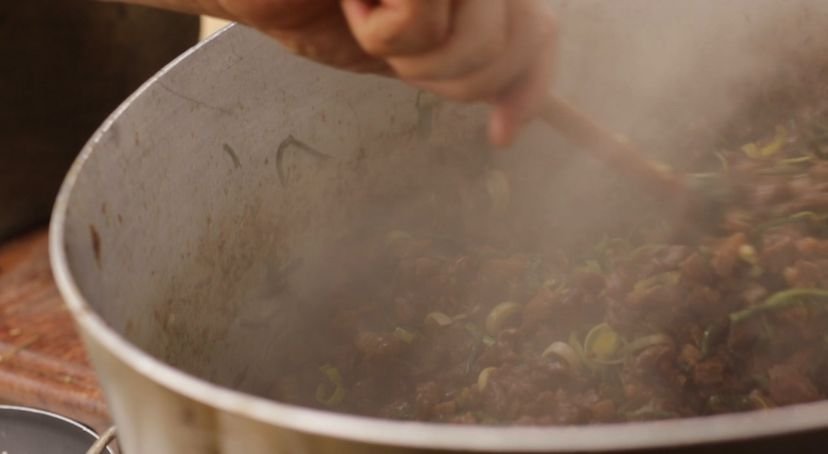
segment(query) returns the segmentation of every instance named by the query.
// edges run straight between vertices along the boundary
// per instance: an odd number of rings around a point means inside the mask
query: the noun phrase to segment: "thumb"
[[[384,0],[377,2],[371,2],[364,0],[342,0],[341,4],[343,13],[354,36],[359,44],[368,54],[378,57],[398,56],[425,53],[437,47],[447,39],[450,30],[452,6],[451,0]]]

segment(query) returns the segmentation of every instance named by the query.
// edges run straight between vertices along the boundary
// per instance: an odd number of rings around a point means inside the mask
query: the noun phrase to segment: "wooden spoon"
[[[666,191],[665,196],[687,197],[691,192],[684,177],[649,159],[634,145],[621,139],[610,131],[603,127],[562,99],[550,94],[546,99],[540,117],[569,141],[582,147],[595,158],[605,163],[611,168],[640,182],[649,185],[655,190]]]

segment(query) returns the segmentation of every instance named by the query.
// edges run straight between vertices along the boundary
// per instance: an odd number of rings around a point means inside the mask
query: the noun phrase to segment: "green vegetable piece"
[[[477,386],[479,391],[484,391],[487,386],[491,373],[496,369],[494,366],[485,368],[479,373],[477,381]]]
[[[316,387],[315,397],[318,402],[329,407],[335,407],[342,403],[345,397],[345,391],[341,375],[339,371],[335,366],[325,365],[319,368],[327,379],[329,383],[321,383]],[[331,391],[331,386],[334,389]]]
[[[478,326],[473,323],[469,322],[465,324],[466,331],[476,340],[488,347],[495,345],[496,341],[495,337],[490,336],[483,333]],[[479,344],[475,345],[475,349],[479,349]]]
[[[772,407],[760,394],[756,392],[752,392],[747,398],[753,403],[753,408],[760,409],[768,409]]]
[[[761,304],[739,311],[729,314],[730,323],[738,323],[763,313],[784,309],[809,300],[815,300],[828,302],[828,290],[809,288],[795,288],[778,292],[768,298]]]
[[[606,361],[615,359],[615,355],[619,350],[621,346],[621,340],[617,333],[606,323],[602,323],[589,330],[584,342],[584,348],[587,358],[603,361]]]
[[[464,326],[467,332],[478,341],[482,341],[483,336],[484,336],[480,329],[479,329],[477,325],[471,322],[467,322]]]
[[[747,144],[742,147],[742,151],[749,157],[753,159],[766,159],[773,156],[782,150],[788,139],[788,130],[783,126],[777,126],[775,137],[771,142],[764,146],[760,147],[754,143]]]
[[[801,222],[808,222],[819,223],[828,221],[828,214],[821,214],[809,211],[802,211],[786,217],[771,220],[758,225],[754,228],[758,233],[762,233],[768,230],[789,224]]]
[[[718,322],[710,325],[706,328],[702,336],[701,351],[703,357],[707,357],[712,351],[714,345],[722,340],[727,331],[727,323]]]
[[[807,155],[806,156],[802,156],[794,158],[781,159],[777,161],[777,165],[793,165],[806,164],[810,163],[814,160],[814,156]]]
[[[675,285],[679,283],[680,277],[680,273],[677,271],[670,271],[654,275],[645,279],[638,281],[635,285],[633,289],[634,292],[642,292],[661,286]]]
[[[579,266],[575,271],[586,272],[590,272],[598,274],[603,274],[603,270],[601,264],[597,260],[592,259],[585,261],[583,265]]]
[[[416,336],[411,332],[401,327],[396,327],[393,333],[394,337],[407,344],[411,344],[414,340]]]
[[[586,355],[585,354],[584,349],[581,343],[578,338],[577,334],[573,330],[570,334],[568,341],[568,343],[572,349],[576,352],[580,359],[584,359]]]
[[[570,344],[560,341],[556,341],[549,345],[543,352],[541,356],[546,359],[551,356],[555,356],[565,361],[572,371],[579,371],[582,367],[582,363],[580,355],[574,350]]]
[[[495,336],[505,327],[508,322],[520,312],[521,306],[514,302],[504,302],[497,305],[491,310],[486,319],[485,324],[486,332],[490,335]]]
[[[719,161],[721,165],[724,172],[728,172],[729,170],[729,163],[724,153],[720,152],[715,152],[715,155]]]
[[[488,173],[485,182],[487,191],[491,201],[493,211],[497,212],[501,212],[509,206],[510,202],[511,192],[509,179],[503,171],[497,170],[493,170]]]
[[[441,312],[431,312],[426,315],[424,322],[427,325],[431,324],[442,327],[450,325],[455,321],[451,317]]]

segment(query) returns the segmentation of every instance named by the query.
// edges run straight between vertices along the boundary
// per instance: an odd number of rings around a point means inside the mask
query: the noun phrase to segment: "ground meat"
[[[693,382],[698,385],[703,386],[712,386],[720,384],[724,381],[725,367],[724,361],[719,358],[712,358],[697,363],[693,369]]]
[[[814,288],[821,287],[825,287],[828,282],[828,260],[810,261],[798,260],[791,266],[784,270],[784,276],[790,287]]]
[[[713,269],[705,258],[699,253],[693,253],[682,262],[680,270],[682,278],[688,282],[703,285],[709,285],[713,283],[714,276]]]
[[[763,245],[761,254],[762,262],[771,272],[780,273],[794,262],[799,254],[792,238],[786,235],[774,235],[765,237],[765,244]]]
[[[712,266],[717,275],[723,278],[729,278],[736,272],[737,268],[741,263],[739,251],[741,247],[748,244],[746,235],[742,232],[734,233],[723,241],[715,250],[711,262]]]
[[[681,381],[679,377],[679,372],[676,366],[676,356],[674,347],[669,344],[663,344],[650,347],[643,350],[635,356],[628,369],[629,373],[638,381],[651,382],[658,382],[666,384],[672,384]]]
[[[609,399],[605,399],[591,405],[590,408],[592,419],[599,422],[608,422],[614,420],[616,416],[617,408],[615,402]]]
[[[828,257],[828,240],[811,237],[805,237],[807,238],[802,238],[796,242],[796,247],[797,251],[801,257],[810,259],[824,257]]]
[[[363,251],[365,256],[380,255],[374,261],[376,282],[348,282],[346,270],[337,270],[330,312],[319,314],[319,326],[331,343],[313,342],[314,351],[290,355],[290,364],[279,365],[286,375],[273,388],[273,397],[296,404],[386,418],[470,424],[553,425],[647,420],[743,411],[819,400],[828,394],[828,348],[825,331],[828,321],[828,162],[812,152],[812,144],[800,143],[804,131],[792,131],[783,149],[762,159],[748,156],[739,143],[722,157],[730,170],[720,175],[733,187],[733,202],[709,225],[667,236],[660,227],[671,220],[642,213],[641,225],[568,255],[550,244],[532,251],[519,233],[529,231],[543,241],[543,229],[532,227],[471,236],[464,233],[447,238],[439,222],[425,222],[438,231],[380,233],[383,240]],[[771,140],[764,136],[757,147]]]
[[[698,286],[685,287],[685,300],[690,309],[696,313],[701,315],[717,313],[720,309],[719,305],[721,298],[720,292],[710,287]]]
[[[360,332],[357,336],[354,342],[357,349],[366,359],[387,358],[399,354],[405,344],[392,334],[388,333]]]
[[[556,314],[556,310],[561,298],[560,293],[545,286],[540,288],[533,298],[524,306],[522,319],[523,327],[530,330],[545,322],[549,322]]]
[[[790,188],[786,182],[769,182],[771,183],[757,184],[753,187],[751,203],[757,207],[764,207],[785,200],[790,194]]]
[[[416,409],[417,416],[421,419],[426,419],[431,416],[433,407],[439,403],[443,396],[438,385],[434,381],[429,381],[417,385],[415,397]]]
[[[695,345],[691,344],[685,344],[682,348],[679,357],[679,364],[685,369],[692,369],[698,364],[702,357],[702,353]]]
[[[690,248],[682,245],[674,245],[662,248],[654,255],[653,260],[661,269],[658,271],[672,271],[686,259],[690,253]]]
[[[777,404],[784,405],[814,401],[820,398],[819,392],[811,380],[797,368],[787,365],[774,365],[768,372],[769,381],[768,390],[771,397]]]

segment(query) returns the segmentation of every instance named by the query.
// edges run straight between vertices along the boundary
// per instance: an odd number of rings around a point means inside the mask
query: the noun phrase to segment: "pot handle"
[[[115,440],[116,436],[116,428],[112,426],[104,432],[94,444],[87,450],[86,454],[99,454],[112,453],[108,450],[107,446]]]

